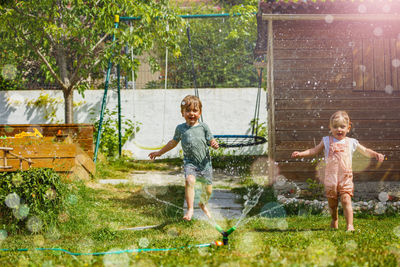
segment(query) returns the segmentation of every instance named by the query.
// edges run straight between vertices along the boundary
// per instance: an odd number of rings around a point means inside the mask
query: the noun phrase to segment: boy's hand
[[[375,155],[375,159],[376,158],[378,162],[383,162],[384,160],[384,155],[380,153],[376,153]]]
[[[215,149],[218,149],[219,147],[219,145],[217,141],[215,140],[217,139],[211,139],[210,142],[210,146]]]
[[[160,151],[155,151],[157,152],[153,152],[148,155],[149,156],[151,160],[153,160],[157,157],[161,156],[162,155],[158,152]]]
[[[301,157],[300,156],[300,152],[298,151],[294,151],[291,156],[293,158]]]

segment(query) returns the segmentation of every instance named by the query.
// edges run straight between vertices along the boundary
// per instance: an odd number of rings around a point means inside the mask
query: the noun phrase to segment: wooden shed
[[[255,52],[257,64],[266,68],[267,72],[266,77],[268,97],[269,156],[278,168],[270,167],[270,175],[283,174],[286,178],[296,181],[304,181],[308,178],[316,178],[317,164],[310,159],[291,159],[291,153],[295,150],[303,150],[314,146],[320,142],[323,136],[329,135],[329,118],[336,110],[347,110],[352,121],[352,129],[348,136],[358,139],[362,145],[385,154],[386,160],[380,165],[375,160],[356,155],[352,162],[356,181],[400,181],[400,1],[380,0],[347,0],[323,1],[319,0],[289,1],[269,1],[261,2],[257,16],[259,36]]]

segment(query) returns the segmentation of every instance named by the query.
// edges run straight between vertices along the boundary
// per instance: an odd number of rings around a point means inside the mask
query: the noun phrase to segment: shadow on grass
[[[256,232],[290,232],[299,232],[316,231],[325,231],[327,230],[323,228],[307,229],[299,229],[295,228],[285,229],[273,229],[257,228],[253,230]]]
[[[130,188],[126,189],[122,189],[122,193],[129,195],[124,198],[111,197],[109,200],[116,203],[114,204],[124,208],[134,210],[140,215],[157,219],[161,219],[167,222],[170,221],[174,221],[179,218],[180,220],[183,215],[184,191],[184,186],[171,185],[173,186],[151,186],[143,187],[139,190]],[[144,190],[146,189],[148,193]]]

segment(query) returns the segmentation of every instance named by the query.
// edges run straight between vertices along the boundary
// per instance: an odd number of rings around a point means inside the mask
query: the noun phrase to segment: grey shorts
[[[184,164],[184,172],[185,178],[186,180],[188,176],[191,175],[195,176],[196,180],[197,181],[198,181],[205,184],[210,185],[212,184],[213,171],[211,167],[203,170],[200,169],[194,165],[189,163],[190,164]]]

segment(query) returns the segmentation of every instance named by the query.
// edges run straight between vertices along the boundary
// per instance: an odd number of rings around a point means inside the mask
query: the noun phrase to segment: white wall
[[[148,148],[154,148],[166,143],[172,138],[176,126],[184,121],[180,112],[180,102],[187,94],[194,94],[194,89],[168,89],[167,91],[161,90],[121,90],[121,110],[124,117],[141,123],[140,130],[135,137],[126,143],[123,149],[131,151],[135,159],[147,159],[147,155],[153,150]],[[203,104],[203,121],[208,124],[213,134],[247,134],[250,128],[250,122],[254,116],[257,88],[238,88],[230,89],[199,89],[199,94]],[[64,111],[63,96],[61,91],[47,91],[28,90],[24,91],[0,91],[0,124],[28,124],[51,123],[44,119],[45,112],[43,108],[28,107],[27,102],[37,99],[42,94],[46,94],[59,102],[56,106],[56,120],[59,124],[64,122]],[[99,118],[100,111],[104,90],[87,90],[84,98],[75,91],[74,102],[82,103],[74,109],[74,119],[76,123],[89,123]],[[234,153],[259,154],[265,152],[266,144],[260,146],[237,149],[233,149]],[[117,93],[109,89],[107,97],[107,109],[117,109]],[[260,114],[260,122],[266,122],[266,95],[263,90],[261,99]],[[179,156],[179,146],[168,153],[163,157],[174,157]]]

